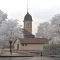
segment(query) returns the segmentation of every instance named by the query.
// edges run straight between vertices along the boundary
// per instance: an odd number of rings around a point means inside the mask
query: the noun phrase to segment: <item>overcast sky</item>
[[[8,18],[10,18],[17,19],[21,22],[19,23],[23,25],[24,16],[26,15],[27,11],[27,3],[28,5],[28,9],[30,10],[28,10],[32,17],[33,21],[33,34],[35,34],[37,30],[37,26],[40,25],[38,24],[42,22],[51,20],[52,17],[57,14],[60,14],[60,0],[0,0],[0,9],[4,12],[8,14]]]

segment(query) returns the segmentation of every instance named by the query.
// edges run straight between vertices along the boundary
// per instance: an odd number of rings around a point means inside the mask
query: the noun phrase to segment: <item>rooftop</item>
[[[33,44],[43,44],[48,43],[48,39],[44,38],[26,38],[22,39],[18,39],[20,40],[20,43],[24,43]]]
[[[31,21],[32,21],[32,17],[29,13],[28,11],[24,18],[24,21],[28,21],[26,20]]]

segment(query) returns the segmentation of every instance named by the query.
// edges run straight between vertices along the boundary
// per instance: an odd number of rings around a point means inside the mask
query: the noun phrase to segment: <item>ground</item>
[[[12,54],[11,56],[10,55],[10,53],[7,49],[7,51],[1,50],[0,51],[0,55],[1,55],[0,58],[0,60],[60,60],[60,57],[56,56],[47,56],[49,57],[41,56],[37,56],[35,53],[33,57],[15,57],[11,57],[12,55],[15,56],[25,55],[23,56],[29,55],[30,56],[30,53],[20,53],[22,52],[18,53],[14,52]],[[8,57],[2,57],[1,56],[6,56]],[[10,56],[10,57],[9,58],[8,56]],[[2,54],[1,52],[2,51]]]
[[[0,60],[60,60],[60,58],[54,57],[0,57]]]

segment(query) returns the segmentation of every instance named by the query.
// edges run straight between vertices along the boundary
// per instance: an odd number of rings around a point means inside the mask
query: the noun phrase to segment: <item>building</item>
[[[35,52],[42,51],[43,49],[44,44],[48,44],[48,40],[45,38],[27,38],[23,39],[19,39],[15,40],[14,45],[14,50],[22,51],[26,51]]]
[[[45,38],[35,38],[35,37],[32,33],[32,23],[33,19],[32,21],[32,16],[30,15],[28,11],[27,12],[27,13],[24,18],[24,22],[23,20],[24,24],[24,30],[23,28],[24,38],[22,39],[18,39],[14,41],[14,50],[21,51],[27,51],[34,52],[43,50],[44,43],[45,44],[49,43],[47,42],[49,41]]]

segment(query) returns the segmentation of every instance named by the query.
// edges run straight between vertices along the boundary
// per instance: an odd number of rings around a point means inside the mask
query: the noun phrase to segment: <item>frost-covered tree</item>
[[[51,22],[51,24],[50,33],[49,33],[52,39],[51,39],[50,43],[53,43],[54,41],[55,45],[58,41],[59,44],[60,38],[60,14],[55,15],[52,19]]]
[[[48,38],[49,40],[50,37],[48,32],[49,32],[50,25],[49,22],[43,22],[45,23],[41,23],[38,27],[37,34],[36,32],[36,37],[41,38]]]
[[[9,40],[12,40],[13,41],[17,39],[18,38],[23,38],[24,36],[22,35],[24,35],[21,28],[22,27],[18,24],[18,20],[9,19],[7,18],[7,14],[3,12],[0,10],[0,46],[4,44],[10,43],[9,42]]]
[[[50,44],[60,44],[60,37],[58,36],[57,36],[53,38],[52,39],[49,43]]]
[[[7,14],[3,12],[0,10],[0,24],[1,24],[3,20],[4,22],[7,18]]]
[[[51,24],[56,26],[60,26],[60,14],[58,14],[54,16],[51,20]]]
[[[23,33],[20,25],[18,25],[18,21],[17,20],[9,19],[8,20],[3,22],[0,27],[0,41],[4,41],[5,44],[7,44],[5,42],[9,42],[9,40],[12,40],[13,41],[17,39],[18,38],[23,38],[24,36],[23,37],[24,34]]]
[[[48,55],[46,56],[55,55],[60,55],[60,44],[47,44],[49,45],[45,45],[43,48],[43,55]]]

